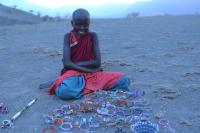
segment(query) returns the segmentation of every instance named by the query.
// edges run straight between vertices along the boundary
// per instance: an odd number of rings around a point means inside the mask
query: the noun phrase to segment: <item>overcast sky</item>
[[[63,7],[79,7],[83,7],[94,6],[92,7],[105,5],[118,4],[132,4],[136,2],[145,1],[152,1],[150,0],[0,0],[1,3],[5,3],[7,5],[12,5],[17,4],[17,5],[22,7],[23,5],[28,3],[42,7],[48,8],[51,9],[55,9]]]
[[[72,13],[75,9],[80,8],[84,8],[88,9],[91,14],[92,17],[103,17],[107,18],[112,17],[126,17],[129,12],[133,11],[140,12],[142,16],[143,15],[146,16],[150,16],[168,13],[169,14],[189,14],[200,13],[200,0],[0,0],[0,3],[10,6],[16,5],[21,9],[28,11],[30,10],[34,10],[35,12],[40,11],[43,15],[47,14],[51,15],[55,15],[60,14],[58,15],[64,16]]]
[[[97,6],[101,5],[116,4],[132,4],[138,1],[149,1],[147,0],[26,0],[29,2],[40,6],[49,8],[54,9],[67,6],[78,6],[76,7],[85,6]]]

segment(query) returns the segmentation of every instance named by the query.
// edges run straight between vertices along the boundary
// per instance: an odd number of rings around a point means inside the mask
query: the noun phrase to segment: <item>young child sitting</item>
[[[61,72],[61,75],[57,77],[56,81],[51,86],[48,90],[49,94],[56,94],[59,98],[64,99],[73,99],[79,98],[84,95],[101,89],[108,90],[114,90],[119,89],[123,91],[129,91],[130,80],[122,73],[114,72],[103,72],[101,68],[101,58],[99,46],[98,37],[96,33],[89,31],[90,19],[90,15],[88,11],[84,9],[78,9],[73,12],[72,19],[71,23],[73,28],[70,32],[65,34],[64,38],[63,53],[63,59],[62,59],[64,67]]]

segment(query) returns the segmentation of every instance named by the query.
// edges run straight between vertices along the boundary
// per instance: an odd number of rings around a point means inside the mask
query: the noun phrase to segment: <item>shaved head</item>
[[[90,15],[88,11],[84,9],[80,8],[76,10],[73,12],[72,18],[73,20],[80,19],[90,19]]]

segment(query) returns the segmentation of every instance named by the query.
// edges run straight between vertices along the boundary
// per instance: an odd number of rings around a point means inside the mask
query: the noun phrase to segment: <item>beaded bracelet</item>
[[[140,122],[142,121],[136,123],[132,125],[131,124],[131,128],[134,133],[158,133],[158,129],[159,131],[158,126],[159,125],[154,124],[149,121]]]
[[[13,122],[10,120],[3,120],[2,123],[2,128],[6,127],[11,128],[13,126]]]
[[[170,124],[169,120],[165,119],[161,119],[160,121],[159,119],[159,124],[162,128],[166,128],[170,130],[169,131],[172,133],[175,133],[175,129],[172,129]]]
[[[71,122],[65,122],[60,125],[60,129],[64,131],[68,131],[72,129],[73,127]]]
[[[7,114],[9,111],[7,107],[3,105],[5,104],[1,103],[0,104],[0,113],[5,114]]]

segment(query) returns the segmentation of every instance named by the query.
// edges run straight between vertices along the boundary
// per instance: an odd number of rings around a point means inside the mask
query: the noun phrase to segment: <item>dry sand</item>
[[[163,17],[153,17],[130,19],[92,20],[91,29],[99,34],[100,45],[102,56],[102,64],[105,71],[117,71],[125,73],[132,79],[132,88],[143,88],[146,92],[146,97],[149,101],[155,113],[155,117],[160,117],[163,113],[170,120],[172,127],[176,129],[176,133],[199,133],[200,127],[200,103],[199,99],[200,93],[200,16],[178,16],[174,17],[168,16]],[[10,112],[6,115],[0,114],[0,121],[9,118],[35,97],[40,99],[14,123],[14,128],[7,130],[0,129],[0,132],[17,133],[40,133],[45,124],[42,115],[50,113],[56,108],[67,103],[54,96],[48,96],[44,91],[38,89],[38,85],[42,82],[55,78],[59,73],[62,67],[62,47],[63,35],[71,29],[70,22],[54,22],[50,23],[43,23],[32,25],[0,26],[0,101],[3,101],[8,107]],[[169,131],[160,129],[160,133],[168,133]]]

